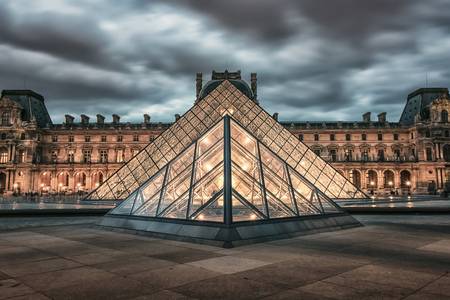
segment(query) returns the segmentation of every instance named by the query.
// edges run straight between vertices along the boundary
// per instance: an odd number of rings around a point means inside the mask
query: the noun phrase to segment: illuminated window
[[[100,150],[100,162],[103,163],[107,163],[108,161],[108,150],[104,149]]]
[[[7,163],[8,161],[8,151],[6,149],[2,148],[1,150],[0,148],[0,163]]]

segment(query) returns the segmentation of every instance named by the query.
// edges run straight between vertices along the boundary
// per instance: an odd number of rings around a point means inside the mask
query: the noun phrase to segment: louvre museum
[[[123,200],[138,188],[147,193],[142,186],[151,176],[156,175],[152,185],[160,184],[160,188],[152,187],[153,192],[160,190],[166,176],[176,176],[161,169],[184,150],[186,158],[178,158],[181,164],[190,164],[203,158],[200,139],[197,146],[186,148],[194,140],[205,134],[207,122],[218,122],[216,126],[225,126],[209,114],[196,118],[194,123],[186,121],[186,115],[176,115],[174,119],[179,125],[154,121],[146,113],[140,123],[130,123],[114,114],[109,121],[100,113],[95,116],[81,115],[79,119],[67,114],[62,124],[54,124],[47,110],[44,97],[36,92],[29,90],[3,90],[0,103],[1,111],[0,138],[0,191],[5,194],[37,193],[42,194],[65,194],[82,193],[93,197]],[[447,88],[420,88],[406,96],[404,109],[399,121],[389,121],[385,112],[378,113],[376,120],[366,111],[360,120],[348,121],[305,121],[285,120],[274,111],[269,115],[264,111],[264,122],[273,122],[282,125],[279,131],[271,133],[274,141],[269,148],[258,146],[259,152],[274,153],[292,167],[292,160],[300,161],[303,155],[308,156],[299,170],[289,170],[291,179],[298,174],[314,184],[323,196],[331,199],[360,197],[363,193],[377,198],[392,194],[401,195],[446,192],[450,174],[448,166],[450,159],[450,138],[448,120],[450,105]],[[193,104],[202,104],[202,99],[215,92],[225,75],[237,90],[248,97],[258,107],[264,107],[264,100],[257,97],[257,74],[252,73],[248,84],[241,77],[240,72],[213,73],[211,79],[204,83],[202,73],[197,74],[196,84],[197,98],[192,100]],[[237,134],[231,155],[242,152],[244,156],[251,156],[253,149],[238,140],[244,136],[254,145],[259,144],[252,136],[256,136],[266,142],[258,133],[248,133],[237,125],[241,120],[230,112],[231,135]],[[196,167],[196,176],[211,170],[217,174],[224,173],[223,169],[214,169],[215,163],[224,159],[217,157],[211,157],[210,167]],[[263,210],[255,210],[242,214],[241,218],[257,218],[268,212]],[[162,153],[152,148],[163,146],[159,140],[163,140],[176,149],[168,148]],[[210,188],[216,193],[215,203],[221,202],[221,185]],[[223,127],[218,134],[213,131],[203,139],[212,140],[224,134]],[[150,202],[147,207],[142,207],[141,211],[158,210]],[[187,134],[185,140],[175,133],[180,130]],[[183,205],[183,213],[189,214],[187,201]],[[193,218],[207,217],[204,213],[198,212]],[[186,180],[187,190],[196,189]],[[242,170],[230,169],[229,172],[237,172],[236,179]],[[251,119],[258,118],[256,114],[244,116]],[[296,150],[301,152],[296,159],[293,155]],[[191,177],[192,170],[181,175]],[[151,160],[143,160],[151,152]],[[163,212],[167,214],[174,213],[170,209]],[[179,182],[177,188],[186,183]],[[328,163],[332,166],[327,173]],[[274,166],[266,165],[273,171]],[[253,163],[259,164],[255,157]],[[271,125],[265,125],[269,131]]]

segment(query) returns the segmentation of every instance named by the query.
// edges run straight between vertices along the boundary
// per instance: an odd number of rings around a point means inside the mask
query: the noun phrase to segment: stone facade
[[[105,122],[105,117],[99,114],[94,121],[84,114],[79,121],[67,114],[63,124],[53,124],[45,107],[44,98],[35,92],[27,90],[3,90],[0,102],[0,191],[8,194],[36,192],[41,193],[65,193],[88,192],[96,187],[160,133],[169,127],[170,123],[151,122],[150,116],[144,115],[142,123],[124,123],[114,114],[111,122]],[[363,114],[363,121],[305,122],[280,122],[318,154],[332,163],[335,168],[367,193],[377,195],[437,192],[447,190],[446,184],[450,179],[450,126],[448,122],[450,103],[447,89],[421,89],[409,95],[403,116],[407,114],[411,106],[419,109],[412,123],[386,121],[386,113],[380,113],[375,121],[370,119],[370,113]],[[417,101],[418,95],[426,95],[431,91],[441,94],[436,99]],[[256,91],[256,73],[252,79]],[[196,84],[201,86],[201,75]]]

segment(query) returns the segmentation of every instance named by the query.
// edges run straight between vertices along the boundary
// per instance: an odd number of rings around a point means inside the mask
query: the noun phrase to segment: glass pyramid
[[[120,215],[226,223],[296,217],[310,215],[319,215],[342,212],[329,197],[315,187],[307,178],[291,167],[272,151],[227,114],[219,122],[170,161],[163,168],[134,191],[117,207],[108,214]]]
[[[367,198],[367,196],[321,158],[314,153],[285,128],[275,120],[254,101],[248,97],[227,80],[224,81],[197,103],[176,122],[149,144],[95,190],[87,196],[86,200],[130,200],[137,189],[141,190],[141,195],[137,195],[137,200],[146,202],[146,207],[136,207],[138,213],[150,211],[158,216],[174,215],[173,210],[182,204],[174,201],[182,196],[190,199],[186,207],[179,207],[186,211],[186,217],[198,216],[193,211],[206,188],[199,185],[200,180],[213,189],[214,174],[209,172],[219,172],[215,165],[207,172],[207,167],[199,166],[197,171],[198,160],[207,160],[212,162],[219,158],[217,153],[205,154],[213,149],[208,145],[200,145],[200,137],[205,138],[205,133],[226,115],[231,117],[247,132],[251,133],[257,146],[251,147],[235,141],[231,146],[245,157],[235,159],[242,160],[246,163],[234,162],[232,171],[241,181],[233,201],[245,207],[253,202],[240,199],[241,193],[250,192],[255,198],[255,204],[258,193],[264,193],[264,199],[269,199],[264,204],[265,210],[261,208],[261,217],[276,211],[281,215],[286,216],[297,213],[299,204],[294,200],[297,190],[289,194],[288,184],[292,177],[305,178],[314,187],[314,191],[333,199]],[[216,130],[208,139],[220,141],[224,130]],[[221,202],[219,194],[215,204],[204,203],[210,210]],[[159,203],[157,192],[161,185],[165,187],[159,192],[163,197],[163,203]],[[264,179],[268,186],[266,190],[258,189],[257,183],[264,185]],[[144,200],[151,195],[153,202],[149,204]],[[256,159],[256,152],[261,156],[261,164]],[[246,171],[244,165],[254,168]],[[143,184],[147,185],[147,189],[142,191]],[[260,176],[267,173],[267,179]],[[196,155],[188,155],[192,150]],[[189,190],[189,186],[194,185],[193,190]],[[196,173],[192,174],[193,165]],[[190,183],[189,174],[193,176]]]

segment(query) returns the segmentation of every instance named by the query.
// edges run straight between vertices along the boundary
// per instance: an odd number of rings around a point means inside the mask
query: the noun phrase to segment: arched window
[[[400,174],[401,187],[404,188],[410,188],[411,186],[411,173],[407,170],[402,170]]]
[[[11,124],[11,113],[8,111],[4,112],[3,112],[1,116],[1,125],[6,126],[12,125]]]
[[[392,171],[388,170],[387,169],[384,173],[384,187],[387,188],[393,188],[394,186],[394,173]]]
[[[377,188],[378,183],[377,172],[373,170],[369,170],[367,174],[367,187],[370,189]]]
[[[352,173],[352,181],[355,186],[359,188],[361,188],[361,173],[357,170],[353,170]]]
[[[443,122],[447,123],[448,121],[448,112],[446,110],[442,110],[441,113],[441,122]]]

